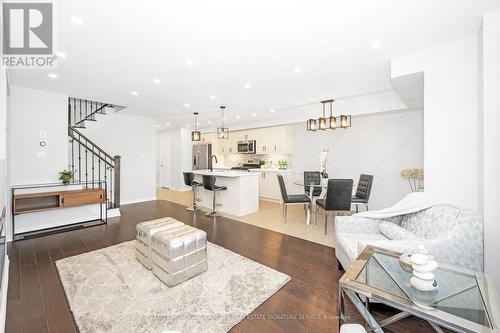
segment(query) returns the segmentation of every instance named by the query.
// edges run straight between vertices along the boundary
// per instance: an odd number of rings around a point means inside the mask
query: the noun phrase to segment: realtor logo
[[[53,50],[53,10],[52,3],[3,3],[3,9],[5,26],[4,43],[4,54],[14,55],[25,54],[52,54]]]
[[[53,2],[24,3],[16,2],[10,2],[2,4],[3,14],[4,31],[2,37],[3,46],[2,67],[6,67],[14,69],[28,69],[55,68],[57,64],[55,55],[53,55],[54,45]]]

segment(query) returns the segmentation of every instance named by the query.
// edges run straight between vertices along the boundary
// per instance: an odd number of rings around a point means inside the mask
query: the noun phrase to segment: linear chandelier
[[[333,109],[334,99],[321,101],[322,107],[322,116],[317,119],[312,118],[307,121],[307,131],[313,131],[330,129],[343,128],[345,129],[351,127],[351,115],[342,115],[335,117],[333,113]],[[329,105],[330,113],[329,117],[325,117],[325,109],[327,105]]]
[[[191,132],[192,141],[201,141],[201,133],[202,132],[198,131],[197,125],[198,127],[198,119],[197,121],[198,115],[199,113],[197,112],[192,113],[194,114],[195,118],[194,131]]]
[[[221,127],[217,128],[217,138],[220,139],[228,139],[229,137],[229,129],[225,127],[224,126],[224,114],[225,106],[220,106],[221,112]]]

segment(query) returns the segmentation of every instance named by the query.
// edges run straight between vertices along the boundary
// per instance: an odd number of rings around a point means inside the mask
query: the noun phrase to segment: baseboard
[[[107,212],[107,216],[108,218],[117,217],[121,216],[121,212],[120,212],[119,208],[111,208],[113,209],[108,209]]]
[[[2,282],[0,306],[0,333],[4,333],[5,331],[6,318],[7,300],[8,283],[9,271],[9,264],[10,262],[8,256],[5,257],[3,276],[2,277]]]
[[[136,203],[148,201],[153,201],[157,200],[157,197],[155,195],[154,197],[144,198],[130,200],[124,201],[121,202],[120,205],[123,205]]]

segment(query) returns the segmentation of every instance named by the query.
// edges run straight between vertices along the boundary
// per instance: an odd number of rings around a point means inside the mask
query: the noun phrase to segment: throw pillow
[[[396,224],[388,221],[383,221],[378,224],[378,228],[380,232],[388,238],[392,240],[411,240],[420,238],[416,234],[403,228]]]

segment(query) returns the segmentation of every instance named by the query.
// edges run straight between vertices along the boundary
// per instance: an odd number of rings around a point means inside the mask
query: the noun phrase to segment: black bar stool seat
[[[191,187],[193,192],[193,203],[192,207],[188,207],[185,209],[192,211],[197,211],[198,209],[196,203],[198,199],[197,196],[197,187],[201,186],[204,184],[194,181],[195,176],[194,173],[190,172],[183,172],[183,176],[185,185]]]
[[[205,214],[208,216],[221,216],[221,214],[216,210],[217,206],[221,206],[223,205],[217,203],[216,200],[217,194],[218,192],[227,190],[227,186],[219,186],[215,184],[216,182],[216,176],[210,175],[203,175],[202,178],[203,182],[203,186],[206,190],[213,191],[213,194],[212,211]]]

